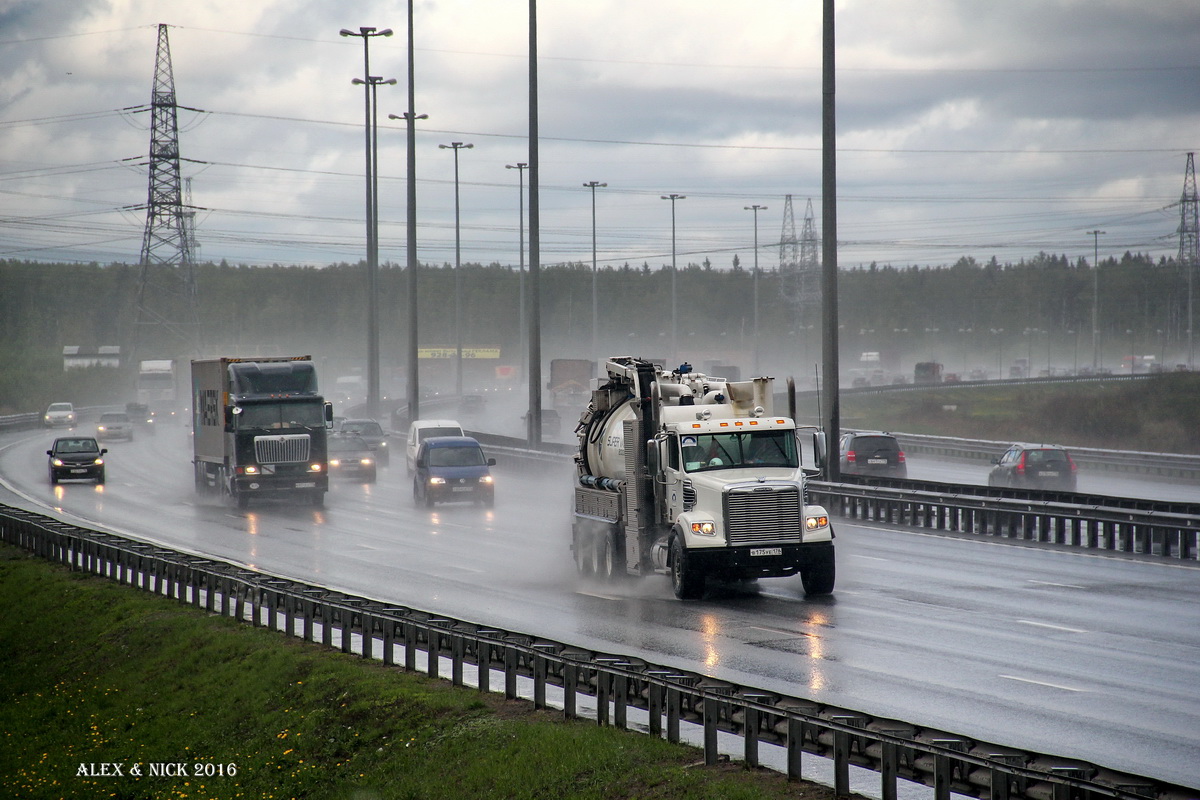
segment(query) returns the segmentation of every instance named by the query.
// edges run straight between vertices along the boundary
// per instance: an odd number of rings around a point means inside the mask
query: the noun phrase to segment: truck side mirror
[[[332,402],[324,402],[324,418],[327,426],[332,426],[333,418],[334,416]]]
[[[825,471],[828,455],[826,434],[814,428],[797,428],[796,434],[801,456],[800,460],[803,472],[810,476],[816,476],[821,474]]]

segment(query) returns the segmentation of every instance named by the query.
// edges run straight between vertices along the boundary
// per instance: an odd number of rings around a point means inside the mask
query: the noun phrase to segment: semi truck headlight
[[[244,467],[244,473],[249,475],[258,474],[259,471],[257,466],[253,465],[249,465]]]
[[[828,527],[829,521],[827,516],[811,516],[806,518],[806,528],[809,530],[813,530]]]
[[[322,472],[323,468],[322,464],[318,463],[312,463],[309,467],[309,472]]]
[[[695,522],[691,524],[692,533],[702,535],[711,536],[715,535],[716,531],[715,524],[711,521],[707,521],[703,522]]]

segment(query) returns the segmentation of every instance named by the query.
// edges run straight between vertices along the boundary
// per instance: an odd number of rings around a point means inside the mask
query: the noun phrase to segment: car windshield
[[[85,438],[87,439],[76,439],[60,440],[55,446],[55,452],[60,454],[97,452],[99,447],[95,439]]]
[[[128,418],[126,414],[120,413],[106,413],[101,415],[100,422],[127,422]]]
[[[429,438],[447,436],[461,436],[462,432],[461,428],[455,427],[430,427],[428,428],[422,428],[418,429],[418,441],[423,441]]]
[[[369,450],[369,447],[363,439],[356,437],[333,436],[328,439],[328,446],[329,452],[357,452]]]
[[[429,453],[429,466],[434,467],[463,467],[482,466],[486,464],[481,447],[470,445],[465,446],[441,447],[432,448]]]
[[[369,436],[383,436],[383,431],[381,427],[377,422],[371,421],[347,421],[342,424],[341,430],[345,432]]]
[[[689,472],[752,466],[761,466],[795,468],[799,465],[795,437],[790,429],[741,433],[686,435],[680,438],[684,468]]]
[[[69,412],[73,410],[73,406],[68,403],[54,403],[49,406],[48,411],[55,412]]]

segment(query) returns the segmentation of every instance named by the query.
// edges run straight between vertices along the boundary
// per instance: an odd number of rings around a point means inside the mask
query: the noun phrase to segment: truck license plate
[[[753,548],[749,551],[751,556],[781,556],[783,552],[782,547],[770,547],[768,548]]]
[[[315,488],[317,483],[313,482],[298,482],[295,484],[295,488]]]

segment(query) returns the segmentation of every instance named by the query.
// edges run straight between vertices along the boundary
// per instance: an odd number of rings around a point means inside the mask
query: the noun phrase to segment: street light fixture
[[[387,81],[370,76],[369,43],[371,38],[379,36],[390,37],[393,33],[391,29],[378,30],[373,27],[360,27],[358,33],[344,28],[339,32],[342,37],[357,36],[362,38],[364,46],[364,79],[354,79],[352,83],[364,86],[365,107],[366,211],[366,261],[368,277],[368,344],[367,367],[367,398],[368,412],[372,417],[378,414],[380,394],[379,383],[378,279],[378,237],[377,200],[375,106],[375,88],[380,83],[395,83],[395,79]]]
[[[597,347],[598,315],[597,284],[596,224],[596,216],[595,191],[597,187],[606,188],[608,184],[600,182],[590,181],[583,184],[585,188],[591,188],[592,212],[592,339],[591,354],[593,358],[598,358]]]
[[[525,231],[524,214],[524,170],[528,168],[528,162],[519,162],[515,164],[506,164],[506,169],[517,169],[519,176],[519,333],[518,337],[521,354],[521,374],[524,378],[527,355],[525,299],[525,244],[524,235]]]
[[[676,221],[675,206],[677,200],[686,199],[686,196],[678,194],[662,195],[660,199],[671,201],[672,228],[672,263],[671,286],[671,337],[672,359],[678,360],[677,337],[677,292],[676,243]]]
[[[1094,237],[1094,260],[1093,264],[1094,294],[1092,321],[1093,353],[1093,371],[1097,371],[1099,366],[1099,340],[1098,317],[1098,279],[1099,275],[1098,252],[1098,236],[1107,233],[1101,230],[1094,230],[1086,232]]]
[[[452,149],[454,153],[455,239],[455,320],[456,342],[456,395],[461,397],[463,393],[462,352],[461,295],[461,248],[460,225],[459,180],[459,167],[458,150],[474,148],[472,143],[452,142],[450,145],[438,144],[439,149]]]
[[[756,204],[751,206],[744,207],[744,210],[751,210],[754,215],[754,248],[753,299],[753,335],[754,339],[753,352],[753,368],[755,376],[760,375],[759,364],[759,266],[758,257],[759,253],[758,240],[758,226],[757,222],[758,212],[762,210],[767,210],[766,206]]]

